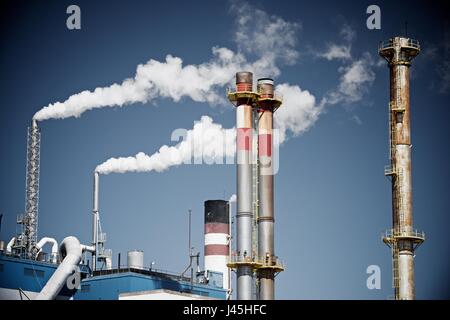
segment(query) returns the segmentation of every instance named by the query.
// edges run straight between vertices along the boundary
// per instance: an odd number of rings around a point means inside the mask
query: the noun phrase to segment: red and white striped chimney
[[[222,200],[209,200],[204,202],[205,216],[205,243],[204,254],[205,262],[204,264],[205,270],[220,272],[223,274],[223,288],[227,290],[229,289],[229,276],[227,264],[227,260],[229,253],[229,205],[228,201]]]

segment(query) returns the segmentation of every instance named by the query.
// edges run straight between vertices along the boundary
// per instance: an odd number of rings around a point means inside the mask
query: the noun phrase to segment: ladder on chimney
[[[399,253],[397,241],[394,240],[391,244],[392,254],[392,286],[394,289],[395,294],[395,298],[397,299],[399,286],[399,278],[398,259]],[[392,231],[395,232],[397,231]]]
[[[252,135],[253,139],[252,150],[252,181],[253,203],[253,220],[252,245],[253,257],[256,261],[258,254],[258,228],[259,206],[259,169],[258,146],[258,130],[259,116],[256,108],[253,108],[253,127],[254,129]],[[253,279],[254,277],[253,295],[255,299],[258,299],[259,286],[259,282],[258,278],[255,273]]]

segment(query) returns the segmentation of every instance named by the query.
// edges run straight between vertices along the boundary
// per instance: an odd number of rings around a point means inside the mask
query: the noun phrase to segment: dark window
[[[2,264],[0,264],[0,272],[3,272],[4,268],[4,265]]]
[[[43,278],[45,274],[46,273],[42,270],[38,270],[29,268],[24,268],[24,275],[27,276]]]

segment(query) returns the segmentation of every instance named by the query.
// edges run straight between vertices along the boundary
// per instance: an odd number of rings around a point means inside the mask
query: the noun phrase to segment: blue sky
[[[388,70],[377,55],[378,41],[404,33],[404,21],[408,21],[408,34],[422,42],[422,54],[413,61],[411,89],[414,208],[415,227],[426,232],[427,240],[416,254],[416,290],[418,299],[450,298],[449,277],[449,180],[448,119],[450,33],[448,16],[437,1],[435,5],[406,2],[377,2],[381,9],[382,30],[367,30],[366,23],[368,2],[332,1],[253,1],[248,7],[259,12],[259,21],[250,21],[245,30],[238,22],[244,13],[230,9],[232,5],[243,6],[245,2],[211,1],[170,1],[158,2],[136,1],[77,1],[82,13],[82,30],[72,31],[65,28],[67,1],[34,2],[2,2],[0,66],[2,73],[0,120],[0,141],[2,160],[0,171],[0,212],[4,214],[0,238],[8,239],[16,233],[15,216],[24,211],[25,181],[26,129],[35,113],[43,107],[85,90],[106,87],[135,75],[136,67],[152,59],[163,62],[168,54],[182,59],[184,65],[199,65],[213,60],[212,47],[223,47],[243,55],[248,64],[274,53],[277,57],[266,69],[278,84],[287,83],[309,93],[284,118],[294,121],[280,150],[280,169],[275,178],[276,253],[286,263],[287,269],[276,278],[276,297],[280,299],[386,299],[391,293],[390,250],[380,241],[380,234],[391,225],[390,184],[383,174],[383,168],[388,162]],[[235,115],[232,105],[196,101],[185,95],[175,102],[170,95],[121,107],[108,107],[85,112],[81,117],[42,121],[39,236],[52,236],[60,241],[68,235],[75,235],[84,243],[91,241],[92,173],[97,165],[111,157],[130,156],[142,151],[150,155],[169,142],[175,128],[189,128],[205,114],[225,128],[234,127]],[[108,233],[108,245],[115,255],[134,249],[144,250],[146,265],[155,260],[157,268],[180,272],[187,266],[187,210],[193,209],[193,239],[196,250],[203,251],[203,200],[227,198],[235,192],[235,165],[184,165],[162,172],[111,174],[101,177],[100,204],[103,230]],[[286,59],[287,51],[249,39],[258,52],[249,50],[242,41],[236,41],[236,33],[243,32],[253,36],[255,30],[264,30],[265,23],[281,23],[283,33],[273,36],[297,54]],[[373,264],[380,265],[382,274],[382,290],[367,290],[366,285],[366,267]],[[308,105],[304,102],[313,95],[316,108],[326,98],[328,102],[313,121],[302,117]],[[324,57],[335,44],[350,54],[329,60]],[[225,84],[212,87],[207,93],[225,94]],[[329,102],[337,93],[339,100]]]

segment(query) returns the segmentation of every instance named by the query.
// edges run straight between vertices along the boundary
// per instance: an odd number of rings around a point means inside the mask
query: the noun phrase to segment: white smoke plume
[[[235,145],[236,133],[235,128],[225,129],[219,124],[213,122],[211,118],[203,115],[200,121],[195,122],[193,128],[184,132],[183,131],[175,132],[175,138],[180,138],[180,136],[184,136],[182,141],[173,146],[164,145],[158,151],[151,155],[147,155],[142,152],[130,157],[112,158],[97,166],[95,170],[101,174],[133,172],[149,172],[153,171],[160,172],[167,170],[171,167],[189,163],[223,163],[225,159],[233,159],[235,152]]]
[[[84,112],[94,109],[108,107],[121,107],[137,103],[146,103],[160,97],[170,98],[177,103],[183,97],[188,97],[194,101],[215,104],[224,103],[223,93],[218,90],[231,83],[235,72],[239,70],[253,71],[255,77],[279,76],[279,64],[293,64],[299,55],[296,49],[296,32],[299,28],[298,24],[288,22],[276,16],[269,16],[266,12],[253,8],[244,2],[240,2],[238,6],[232,4],[232,12],[236,13],[238,29],[235,36],[235,40],[238,48],[237,52],[221,47],[212,47],[213,56],[210,61],[197,65],[184,65],[181,58],[168,55],[163,63],[152,59],[146,63],[138,65],[134,77],[123,80],[120,84],[115,83],[107,87],[98,87],[91,91],[86,90],[71,96],[63,102],[56,102],[44,107],[35,114],[33,118],[39,121],[50,119],[62,119],[70,117],[80,117]]]
[[[233,203],[231,202],[236,202],[237,201],[237,197],[236,194],[234,194],[229,198],[228,202]]]
[[[177,103],[184,95],[198,102],[207,102],[211,103],[220,101],[221,96],[215,92],[216,87],[221,87],[229,82],[236,70],[239,70],[244,61],[243,56],[225,48],[214,47],[212,50],[213,54],[211,61],[198,65],[191,65],[183,66],[181,58],[167,55],[165,62],[160,62],[152,59],[145,64],[138,65],[134,78],[125,79],[121,84],[114,84],[108,87],[100,87],[90,91],[85,91],[71,96],[63,102],[57,102],[44,107],[34,115],[34,119],[41,121],[49,119],[62,119],[70,117],[79,117],[86,111],[98,108],[124,106],[140,102],[145,103],[157,97],[170,97]]]
[[[178,166],[183,164],[202,163],[213,164],[234,163],[236,131],[234,127],[227,129],[216,123],[209,116],[202,116],[200,121],[195,122],[192,129],[185,131],[175,131],[175,138],[179,137],[179,133],[183,134],[183,141],[173,146],[164,145],[155,153],[148,155],[142,152],[130,157],[112,158],[97,166],[95,170],[101,174],[136,172],[162,172],[173,166]],[[279,144],[283,143],[287,136],[287,132],[291,132],[294,136],[299,135],[308,130],[317,120],[323,109],[323,103],[317,105],[315,97],[311,93],[296,86],[285,84],[277,85],[277,89],[283,96],[283,105],[275,114],[275,120],[276,126],[279,131]]]
[[[283,143],[286,139],[287,132],[291,132],[295,137],[305,132],[311,128],[318,119],[323,110],[325,105],[323,101],[318,104],[317,105],[315,96],[307,90],[303,90],[298,86],[285,83],[277,85],[276,90],[283,98],[283,105],[275,112],[274,117],[275,127],[279,129],[279,137],[280,143]]]
[[[91,91],[87,90],[71,96],[65,101],[51,104],[43,108],[35,114],[34,119],[41,121],[49,119],[62,119],[70,117],[79,117],[86,111],[98,108],[127,106],[138,102],[146,103],[159,97],[170,98],[177,103],[183,97],[188,97],[194,101],[215,104],[224,102],[223,93],[218,91],[231,82],[236,71],[243,70],[252,71],[255,77],[268,76],[277,77],[280,73],[280,66],[284,64],[291,65],[299,59],[299,53],[296,48],[297,42],[297,32],[302,26],[298,23],[288,22],[279,17],[270,15],[243,2],[232,4],[231,11],[236,14],[238,27],[235,37],[237,52],[221,47],[213,47],[210,61],[196,65],[184,65],[181,58],[168,55],[163,63],[152,59],[145,64],[138,65],[134,77],[123,80],[120,84],[116,83],[108,87],[100,87]],[[142,152],[130,157],[111,158],[96,168],[99,173],[104,174],[113,173],[163,171],[171,167],[191,162],[199,157],[218,159],[233,157],[235,153],[235,128],[227,129],[213,122],[210,117],[203,116],[186,135],[186,139],[173,146],[163,146],[155,153],[149,156]],[[366,84],[373,82],[374,76],[367,67],[368,56],[362,58],[338,69],[342,74],[340,84],[318,103],[314,95],[296,85],[279,84],[276,89],[283,98],[283,105],[275,114],[275,127],[279,129],[279,144],[287,139],[288,132],[296,136],[308,131],[318,119],[327,104],[335,104],[341,102],[354,102],[361,98]],[[348,46],[332,47],[330,52],[322,54],[322,58],[346,60],[351,60],[350,43],[356,34],[346,25],[340,33]]]

